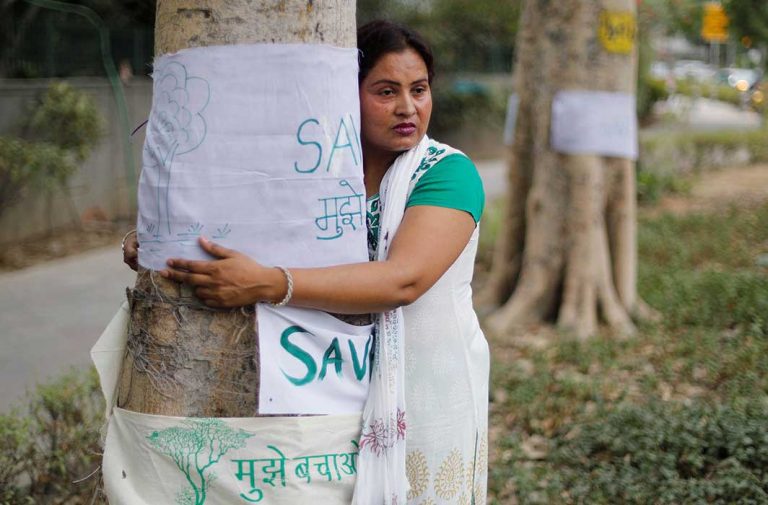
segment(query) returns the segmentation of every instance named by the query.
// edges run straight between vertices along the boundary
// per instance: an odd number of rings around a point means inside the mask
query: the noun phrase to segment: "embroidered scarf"
[[[406,459],[406,412],[404,386],[404,352],[403,345],[405,332],[402,308],[389,311],[375,316],[375,354],[368,398],[363,411],[363,424],[359,447],[358,473],[352,505],[405,505],[407,500],[408,484],[405,465]],[[381,184],[380,196],[381,216],[375,260],[382,261],[387,258],[390,246],[404,215],[408,197],[419,178],[433,165],[446,155],[459,152],[445,145],[434,142],[425,135],[416,146],[399,156],[388,170]]]

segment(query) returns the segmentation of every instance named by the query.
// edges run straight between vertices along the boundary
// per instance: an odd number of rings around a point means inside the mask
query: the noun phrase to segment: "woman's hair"
[[[410,49],[415,50],[422,58],[426,66],[430,85],[434,77],[434,64],[432,51],[427,43],[417,32],[403,25],[394,22],[383,20],[374,20],[358,28],[357,35],[357,41],[359,53],[359,82],[362,82],[381,57],[392,52],[398,53]]]

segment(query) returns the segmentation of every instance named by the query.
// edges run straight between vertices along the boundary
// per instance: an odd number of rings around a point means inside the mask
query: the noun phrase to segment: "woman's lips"
[[[396,133],[403,136],[408,136],[413,134],[417,130],[416,126],[412,123],[402,123],[397,125],[393,128]]]

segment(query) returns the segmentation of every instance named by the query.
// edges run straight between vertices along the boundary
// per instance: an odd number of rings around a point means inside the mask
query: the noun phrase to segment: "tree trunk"
[[[131,316],[127,354],[124,359],[119,386],[117,405],[125,409],[145,413],[191,417],[249,417],[257,414],[259,383],[258,344],[255,307],[230,310],[211,310],[202,305],[187,287],[166,280],[153,271],[140,269],[135,289],[129,292]],[[356,47],[355,6],[353,0],[235,0],[229,1],[197,0],[158,0],[155,33],[156,56],[191,47],[248,43],[319,43],[345,47]]]
[[[518,327],[547,320],[556,320],[559,327],[582,338],[596,333],[599,317],[622,336],[635,331],[631,318],[644,312],[636,290],[637,270],[635,168],[632,160],[593,154],[567,155],[554,151],[550,139],[553,97],[561,90],[579,90],[635,93],[637,54],[635,40],[636,0],[526,0],[517,42],[516,88],[519,104],[514,143],[510,148],[509,179],[510,192],[505,202],[505,221],[497,242],[490,280],[478,297],[478,302],[500,306],[487,320],[491,331],[506,332]],[[610,19],[619,19],[623,33],[614,33]]]

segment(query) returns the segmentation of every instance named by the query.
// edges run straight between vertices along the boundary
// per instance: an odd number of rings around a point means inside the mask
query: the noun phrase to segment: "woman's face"
[[[420,55],[414,50],[409,48],[403,51],[388,53],[381,57],[363,80],[360,86],[361,120],[361,136],[365,156],[380,154],[396,154],[414,147],[426,133],[432,111],[432,100],[426,65]]]

